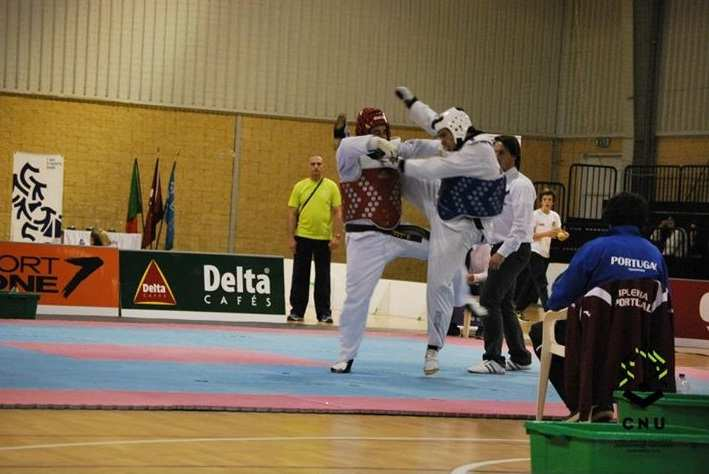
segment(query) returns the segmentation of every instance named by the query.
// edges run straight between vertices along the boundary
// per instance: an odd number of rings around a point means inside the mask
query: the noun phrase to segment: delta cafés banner
[[[11,241],[40,243],[57,242],[61,236],[62,222],[63,174],[63,158],[58,155],[48,155],[18,152],[14,153],[13,169],[13,179],[11,203]]]
[[[278,257],[244,256],[225,254],[207,254],[153,251],[120,251],[121,307],[122,316],[173,319],[197,319],[221,321],[283,322],[285,313],[284,294],[283,259]]]

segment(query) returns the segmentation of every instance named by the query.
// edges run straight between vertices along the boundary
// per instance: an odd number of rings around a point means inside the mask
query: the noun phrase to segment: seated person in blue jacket
[[[608,234],[592,240],[583,245],[573,257],[567,269],[554,282],[545,310],[560,310],[567,307],[593,288],[611,281],[638,279],[645,278],[658,280],[662,284],[663,288],[667,288],[667,271],[665,262],[659,250],[649,240],[642,236],[640,229],[648,222],[649,212],[647,201],[638,194],[623,192],[616,195],[609,200],[603,214],[603,220],[610,226]],[[550,381],[566,405],[569,405],[564,388],[564,359],[554,355],[551,362]],[[541,354],[542,330],[542,321],[531,326],[529,335],[538,358]],[[606,421],[612,417],[612,407],[602,407],[593,414],[592,421]],[[559,321],[555,328],[555,335],[558,342],[563,344],[565,339],[566,321]]]

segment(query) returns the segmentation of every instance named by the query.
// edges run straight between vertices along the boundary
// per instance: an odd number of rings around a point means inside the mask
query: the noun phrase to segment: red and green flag
[[[143,215],[142,206],[142,200],[139,170],[137,159],[135,158],[133,168],[130,189],[126,225],[126,233],[138,233],[138,214]]]

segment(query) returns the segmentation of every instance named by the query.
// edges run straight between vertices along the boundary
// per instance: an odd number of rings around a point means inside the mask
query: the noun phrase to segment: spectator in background
[[[90,237],[92,246],[110,246],[111,242],[110,238],[106,232],[106,231],[101,228],[97,227],[92,227]]]
[[[316,155],[309,158],[310,176],[296,183],[288,201],[289,212],[288,217],[289,248],[294,254],[292,281],[290,296],[291,310],[287,320],[291,322],[302,322],[308,304],[311,261],[315,260],[315,278],[314,293],[317,321],[332,324],[330,301],[331,286],[330,275],[330,265],[331,251],[338,246],[342,235],[341,197],[338,184],[322,175],[324,165],[322,157]],[[335,229],[333,233],[333,220]]]
[[[695,222],[691,222],[687,234],[688,237],[689,255],[697,257],[701,256],[702,251],[699,239],[699,230]]]
[[[531,304],[535,303],[541,298],[542,306],[546,305],[548,297],[548,283],[546,275],[550,260],[550,248],[552,239],[565,240],[569,236],[561,227],[561,220],[559,214],[552,210],[555,198],[555,194],[550,189],[544,189],[541,193],[539,199],[540,207],[533,212],[533,240],[531,244],[531,253],[529,264],[520,274],[517,280],[515,302],[516,310],[522,312]]]
[[[669,215],[665,220],[661,221],[657,228],[653,232],[650,239],[661,251],[663,256],[683,258],[688,255],[689,240],[686,231],[682,228],[677,226],[673,217]]]

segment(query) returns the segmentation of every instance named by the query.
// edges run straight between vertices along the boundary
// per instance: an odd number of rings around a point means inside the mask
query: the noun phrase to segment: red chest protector
[[[363,169],[359,180],[352,182],[341,182],[340,187],[343,201],[344,221],[348,222],[358,219],[369,219],[378,227],[389,230],[395,228],[399,223],[401,216],[401,186],[399,172],[393,168],[377,168]]]

